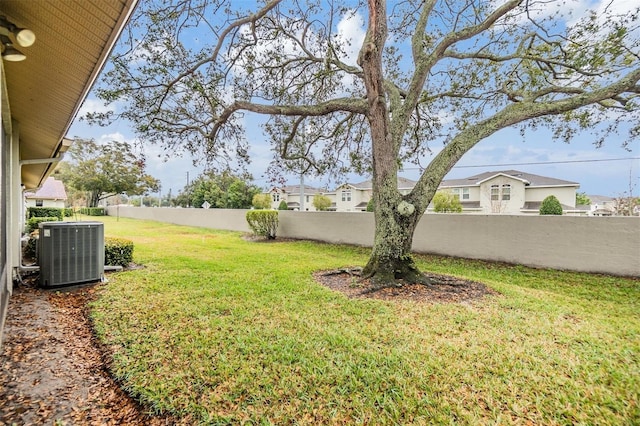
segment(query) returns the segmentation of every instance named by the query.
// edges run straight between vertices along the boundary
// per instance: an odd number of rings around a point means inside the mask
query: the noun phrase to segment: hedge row
[[[105,209],[101,207],[91,207],[89,208],[85,207],[80,209],[80,213],[85,215],[92,216],[104,216],[105,214]]]
[[[43,207],[29,207],[27,210],[27,219],[38,217],[56,217],[58,221],[62,221],[65,215],[65,209],[61,208]]]

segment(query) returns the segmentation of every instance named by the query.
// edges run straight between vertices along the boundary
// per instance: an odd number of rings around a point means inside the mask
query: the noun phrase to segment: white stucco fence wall
[[[439,214],[429,214],[424,216],[416,229],[413,245],[414,251],[459,257],[499,261],[538,267],[640,277],[640,217],[596,217]],[[278,236],[289,238],[306,239],[328,242],[370,246],[373,241],[374,219],[371,213],[306,212],[280,211]],[[245,218],[246,210],[109,207],[108,215],[153,220],[175,224],[245,232],[249,231]]]

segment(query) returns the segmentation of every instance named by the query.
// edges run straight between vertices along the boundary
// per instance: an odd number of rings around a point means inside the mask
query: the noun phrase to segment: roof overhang
[[[1,0],[0,13],[18,27],[31,29],[37,37],[33,46],[19,49],[28,57],[23,62],[3,62],[12,123],[17,124],[20,152],[22,184],[28,189],[39,187],[53,170],[63,153],[70,145],[65,136],[81,106],[102,69],[110,53],[136,5],[139,0],[32,1],[16,0]]]

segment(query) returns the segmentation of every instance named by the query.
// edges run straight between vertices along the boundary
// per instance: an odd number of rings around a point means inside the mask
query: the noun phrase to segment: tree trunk
[[[367,118],[370,124],[373,156],[373,197],[375,205],[375,237],[371,256],[363,271],[363,278],[371,278],[375,285],[380,288],[393,285],[400,285],[402,281],[423,282],[425,278],[416,267],[410,253],[414,229],[424,210],[411,202],[408,196],[403,196],[399,193],[397,183],[398,166],[397,160],[403,132],[392,133],[382,63],[382,54],[387,36],[386,2],[382,0],[371,0],[369,4],[369,25],[365,39],[357,60],[363,69],[363,77],[367,92],[368,111]]]
[[[374,191],[375,213],[375,236],[371,255],[367,264],[363,270],[362,278],[371,278],[375,287],[401,286],[405,282],[425,284],[429,282],[417,267],[411,255],[411,250],[414,231],[424,211],[424,206],[411,203],[408,197],[401,195],[397,189],[397,180],[394,175],[390,180],[394,183],[378,186],[378,191]]]
[[[99,199],[100,194],[98,192],[92,191],[90,192],[89,193],[89,206],[87,206],[91,208],[96,207],[98,207],[98,205],[100,198]]]

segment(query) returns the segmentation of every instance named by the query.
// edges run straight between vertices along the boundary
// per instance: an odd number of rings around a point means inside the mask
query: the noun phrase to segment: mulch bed
[[[108,373],[106,359],[95,339],[87,314],[86,306],[95,293],[95,285],[49,290],[38,289],[29,279],[25,284],[16,287],[10,300],[0,358],[0,425],[155,425],[177,424],[169,418],[152,417],[123,391]]]
[[[315,272],[314,277],[317,282],[333,290],[343,292],[348,298],[368,298],[391,301],[397,301],[401,300],[425,303],[459,303],[476,301],[485,297],[499,294],[482,283],[444,275],[429,273],[424,274],[432,284],[427,285],[403,282],[398,282],[398,286],[388,287],[377,290],[373,287],[370,279],[361,280],[359,268],[345,268],[337,270]]]

